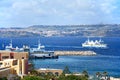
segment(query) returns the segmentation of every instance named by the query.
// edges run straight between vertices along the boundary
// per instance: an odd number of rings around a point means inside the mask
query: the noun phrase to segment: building
[[[0,77],[6,77],[10,75],[11,74],[21,76],[21,77],[27,74],[28,74],[28,52],[18,52],[4,51],[0,51]]]
[[[10,74],[14,74],[19,76],[23,76],[27,74],[28,73],[27,69],[28,69],[27,65],[26,65],[28,61],[26,60],[28,59],[15,60],[17,59],[9,59],[1,61],[0,62],[0,77],[5,77],[9,75]]]
[[[55,69],[45,68],[41,68],[37,70],[39,73],[44,74],[52,74],[58,76],[62,74],[63,72],[63,70],[59,69]]]
[[[79,73],[73,73],[71,74],[65,74],[65,76],[69,76],[73,75],[78,76],[83,76],[85,74]]]
[[[118,78],[110,77],[110,80],[120,80],[120,78]]]
[[[28,59],[29,56],[27,55],[29,55],[28,52],[18,52],[6,51],[0,51],[0,61],[1,61],[5,59]]]

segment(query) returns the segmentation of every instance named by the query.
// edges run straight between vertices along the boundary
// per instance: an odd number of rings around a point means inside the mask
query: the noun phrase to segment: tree
[[[103,75],[107,76],[109,74],[106,72],[107,71],[103,72]]]
[[[68,67],[69,66],[66,66],[63,71],[64,74],[70,74],[71,73]]]
[[[99,77],[101,76],[101,73],[100,72],[96,72],[96,76]]]
[[[21,80],[46,80],[41,78],[42,77],[34,76],[26,76]]]
[[[106,79],[108,75],[109,74],[105,71],[104,73],[103,71],[103,75],[105,78]]]
[[[57,79],[60,80],[87,80],[89,79],[84,76],[80,76],[70,75],[68,76],[61,76]]]
[[[89,76],[87,71],[85,69],[82,73],[84,76],[88,78]]]
[[[52,72],[48,72],[46,76],[45,74],[45,79],[50,80],[54,80],[55,78],[54,74]]]

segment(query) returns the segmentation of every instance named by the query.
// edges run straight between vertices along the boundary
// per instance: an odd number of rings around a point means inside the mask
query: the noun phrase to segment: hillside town
[[[79,36],[81,37],[92,36],[96,37],[95,36],[107,37],[111,36],[112,37],[119,37],[120,35],[119,36],[120,30],[120,25],[118,24],[97,24],[95,25],[35,25],[24,28],[15,27],[5,28],[0,28],[0,32],[1,36],[0,37],[34,37],[32,36],[36,37],[43,36],[47,37],[54,36]],[[96,28],[97,27],[99,28]],[[17,35],[14,35],[15,34]]]

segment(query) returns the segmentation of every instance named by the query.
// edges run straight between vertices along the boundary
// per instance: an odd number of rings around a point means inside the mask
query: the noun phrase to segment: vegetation
[[[5,77],[1,78],[0,79],[1,80],[7,80],[7,78]]]
[[[88,78],[84,76],[80,76],[71,75],[67,76],[61,76],[57,79],[60,80],[88,80]]]
[[[41,78],[42,77],[36,76],[26,76],[21,80],[46,80]]]
[[[62,75],[58,77],[50,75],[45,75],[44,77],[40,76],[32,76],[28,75],[30,76],[26,76],[21,80],[88,80],[88,78],[84,76],[80,76],[70,75],[68,76]]]
[[[82,73],[82,75],[75,75],[71,73],[69,74],[71,75],[65,75],[64,73],[59,76],[55,75],[54,74],[50,72],[46,74],[43,74],[38,72],[34,70],[33,70],[30,72],[32,73],[26,76],[22,79],[21,79],[17,76],[11,79],[12,80],[88,80],[88,79],[91,80],[104,80],[101,78],[107,79],[105,80],[110,80],[110,79],[107,72],[96,72],[96,75],[90,79],[89,79],[89,75],[87,71],[85,69]],[[5,76],[4,78],[0,78],[0,80],[7,80],[7,79]],[[65,69],[66,71],[66,67],[68,71],[69,71],[69,68],[67,67],[66,66]]]
[[[85,69],[82,73],[85,77],[89,78],[89,74],[88,73]]]
[[[96,72],[96,75],[90,79],[89,79],[89,75],[87,71],[85,70],[81,73],[83,74],[77,75],[75,75],[70,71],[68,66],[66,66],[63,71],[63,74],[59,75],[59,76],[54,74],[51,72],[45,73],[41,73],[33,69],[34,70],[31,70],[30,74],[26,76],[23,77],[23,79],[19,79],[21,78],[17,76],[12,77],[12,79],[10,80],[88,80],[88,79],[91,80],[102,80],[103,76],[106,80],[110,80],[110,79],[107,72],[106,71],[104,72]],[[4,78],[0,78],[0,80],[7,80],[7,79],[5,76]],[[66,75],[67,74],[69,75]]]
[[[103,79],[107,80],[110,80],[110,76],[107,75],[109,74],[105,71],[106,72],[96,72],[96,75],[90,80],[105,80]]]
[[[63,71],[64,74],[70,74],[72,72],[70,71],[68,66],[66,66]]]
[[[59,75],[61,76],[56,75],[51,72],[49,72],[46,74],[40,73],[35,70],[32,70],[30,75],[24,77],[22,80],[88,80],[88,75],[87,71],[83,71],[84,74],[82,75],[78,75],[80,76],[73,75],[72,74],[71,71],[70,71],[68,66],[67,65],[63,71],[63,74]],[[71,74],[71,75],[67,76],[64,74]]]

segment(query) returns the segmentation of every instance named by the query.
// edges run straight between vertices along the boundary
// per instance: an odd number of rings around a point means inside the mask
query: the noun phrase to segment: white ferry
[[[9,44],[10,45],[5,46],[5,50],[10,51],[29,51],[30,47],[26,45],[22,45],[24,46],[22,48],[18,48],[18,46],[14,47],[13,48],[12,39]]]
[[[39,39],[38,44],[38,50],[46,48],[45,47],[43,44],[42,46]]]
[[[36,48],[30,48],[29,46],[25,45],[24,44],[22,48],[18,48],[18,47],[17,45],[14,49],[12,42],[12,39],[9,44],[10,45],[5,46],[5,50],[12,51],[28,51],[35,52],[44,51],[45,46],[43,44],[42,46],[39,40],[38,43],[38,47]]]
[[[5,46],[5,50],[11,51],[16,49],[14,47],[13,49],[12,41],[12,39],[9,44],[10,45]]]
[[[38,40],[38,44],[37,48],[31,48],[30,51],[32,53],[39,52],[43,52],[45,48],[45,46],[43,45],[41,45],[40,40]]]
[[[101,40],[94,40],[96,41],[91,40],[90,41],[88,37],[88,40],[83,43],[82,42],[82,47],[86,47],[97,48],[107,48],[107,44],[103,43],[105,42],[100,39]]]

